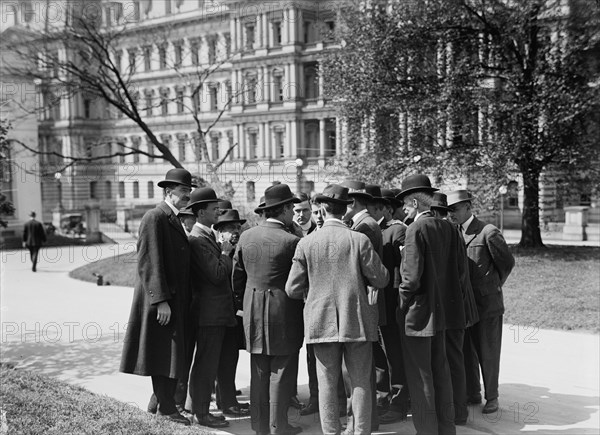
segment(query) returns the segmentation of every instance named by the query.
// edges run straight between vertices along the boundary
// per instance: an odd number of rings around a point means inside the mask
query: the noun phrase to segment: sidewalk
[[[2,336],[0,358],[14,363],[19,367],[37,371],[121,400],[145,409],[151,390],[150,379],[118,373],[123,335],[129,312],[132,295],[132,288],[108,286],[100,287],[68,278],[69,271],[87,262],[118,255],[119,245],[98,246],[52,248],[42,249],[37,273],[31,273],[28,255],[23,250],[0,252],[0,316]],[[537,434],[598,434],[600,426],[599,394],[599,335],[547,330],[530,331],[518,326],[504,325],[502,367],[500,381],[501,409],[498,413],[483,417],[480,406],[472,408],[468,426],[458,427],[458,434],[512,434],[522,432],[533,432]],[[305,434],[321,433],[318,415],[300,417],[290,411],[290,422],[303,428]],[[250,381],[248,353],[241,351],[236,384],[248,395]],[[306,360],[302,349],[298,381],[300,399],[306,402],[308,398]],[[407,422],[380,427],[380,433],[415,434],[411,419]],[[252,434],[249,419],[232,420],[227,432],[237,434]]]

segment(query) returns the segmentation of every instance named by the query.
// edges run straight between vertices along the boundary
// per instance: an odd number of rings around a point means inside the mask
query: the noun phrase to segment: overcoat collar
[[[338,220],[326,220],[323,224],[322,228],[331,227],[343,228],[348,230],[351,228],[349,228],[342,222]]]
[[[363,214],[362,212],[358,218],[352,218],[353,223],[351,228],[354,229],[364,220],[368,217],[372,217],[371,216],[368,212],[369,211],[365,211]]]
[[[176,228],[177,232],[183,237],[187,240],[187,237],[180,221],[171,208],[163,201],[157,207],[163,211],[168,217],[169,223]]]
[[[195,237],[203,237],[209,240],[212,245],[217,249],[221,249],[217,242],[216,243],[216,238],[213,233],[209,233],[206,229],[200,226],[195,224],[192,228],[192,231],[190,232],[190,236]]]

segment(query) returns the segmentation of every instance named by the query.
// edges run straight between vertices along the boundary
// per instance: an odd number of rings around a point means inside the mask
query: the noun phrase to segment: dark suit
[[[479,365],[483,376],[486,400],[496,399],[498,395],[498,385],[502,332],[502,318],[504,310],[502,286],[510,274],[515,263],[514,259],[500,231],[494,226],[474,218],[466,230],[465,241],[469,263],[470,278],[480,319],[478,323],[467,330],[464,349],[467,380],[467,393],[469,397],[480,394]]]
[[[234,256],[233,285],[235,293],[243,294],[243,314],[246,348],[251,354],[251,417],[253,430],[259,433],[281,433],[288,429],[287,411],[297,372],[297,353],[302,344],[303,338],[302,301],[291,300],[285,292],[285,284],[289,274],[296,245],[300,239],[286,231],[284,225],[276,222],[265,221],[241,234]]]
[[[138,256],[137,275],[129,321],[125,336],[120,369],[121,372],[153,377],[154,390],[159,402],[159,411],[168,414],[176,412],[174,397],[177,380],[186,378],[190,359],[187,336],[190,332],[189,314],[190,310],[190,250],[187,237],[179,220],[173,211],[166,203],[162,202],[154,209],[147,212],[141,220],[137,248]],[[171,319],[167,325],[161,326],[157,320],[157,303],[168,301],[171,311]]]
[[[231,287],[232,259],[228,256],[221,253],[221,249],[214,237],[212,230],[203,228],[195,224],[189,236],[191,251],[192,303],[191,317],[195,328],[195,341],[196,349],[190,376],[189,388],[192,401],[193,413],[200,416],[206,416],[209,411],[211,395],[218,369],[221,351],[227,327],[232,327],[236,325],[233,307],[233,299]]]
[[[466,264],[460,264],[455,254],[461,241],[459,233],[447,222],[433,217],[430,212],[424,212],[406,230],[405,246],[402,255],[400,294],[400,304],[398,312],[407,376],[411,397],[414,424],[418,434],[428,433],[455,434],[453,394],[445,343],[445,331],[448,325],[465,324],[460,271]]]
[[[30,253],[32,264],[32,271],[36,271],[39,250],[46,241],[46,234],[43,225],[38,221],[32,218],[32,219],[25,223],[23,231],[23,240]]]

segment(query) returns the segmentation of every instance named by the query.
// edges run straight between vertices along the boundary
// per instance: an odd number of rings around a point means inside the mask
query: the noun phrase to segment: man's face
[[[313,221],[315,221],[315,222],[319,228],[321,228],[324,222],[323,213],[321,207],[317,204],[311,204],[312,216]]]
[[[170,198],[171,203],[175,208],[179,209],[186,206],[189,201],[190,197],[191,188],[183,185],[179,185],[176,187],[169,190],[166,197]]]
[[[203,219],[205,224],[209,224],[207,226],[216,224],[220,215],[220,209],[217,202],[212,202],[207,205],[206,209],[200,211],[200,215]]]
[[[406,215],[406,217],[413,219],[415,218],[418,212],[417,205],[417,201],[414,199],[409,198],[405,198],[404,201],[403,210]]]
[[[461,202],[450,206],[451,211],[449,211],[448,216],[450,221],[456,224],[460,225],[464,223],[471,215],[471,207],[469,202]]]
[[[305,225],[310,221],[311,217],[311,209],[309,205],[308,200],[300,203],[294,204],[293,210],[294,214],[294,220],[297,224],[301,225]]]
[[[288,226],[292,224],[294,216],[294,205],[293,203],[289,203],[284,205],[284,212],[282,218],[283,219],[283,223]]]
[[[219,236],[220,241],[226,241],[234,245],[238,243],[241,230],[241,224],[237,223],[229,223],[220,226],[218,230]]]

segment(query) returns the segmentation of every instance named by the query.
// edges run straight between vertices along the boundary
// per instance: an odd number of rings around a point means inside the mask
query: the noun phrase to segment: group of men
[[[227,427],[227,420],[208,411],[216,379],[218,403],[228,416],[251,416],[252,429],[258,434],[296,434],[303,430],[288,423],[288,407],[297,401],[298,356],[302,343],[306,341],[310,398],[300,415],[319,412],[323,434],[342,433],[340,415],[347,415],[346,433],[368,434],[382,425],[406,419],[409,412],[418,434],[456,434],[455,425],[467,423],[468,405],[481,403],[480,369],[483,376],[486,402],[482,413],[498,411],[498,383],[503,307],[502,286],[515,263],[499,229],[472,216],[472,197],[465,189],[442,194],[432,187],[428,176],[418,174],[404,178],[401,189],[383,189],[353,179],[327,186],[323,192],[310,198],[304,194],[294,195],[285,183],[269,187],[256,210],[263,221],[239,234],[243,220],[209,188],[192,189],[191,175],[183,169],[172,169],[158,185],[164,188],[165,200],[142,218],[138,243],[138,274],[120,371],[152,377],[156,414],[187,425],[191,421],[180,413],[190,408],[196,423],[215,428]],[[235,394],[235,369],[238,349],[243,346],[250,354],[250,405],[238,403]]]

